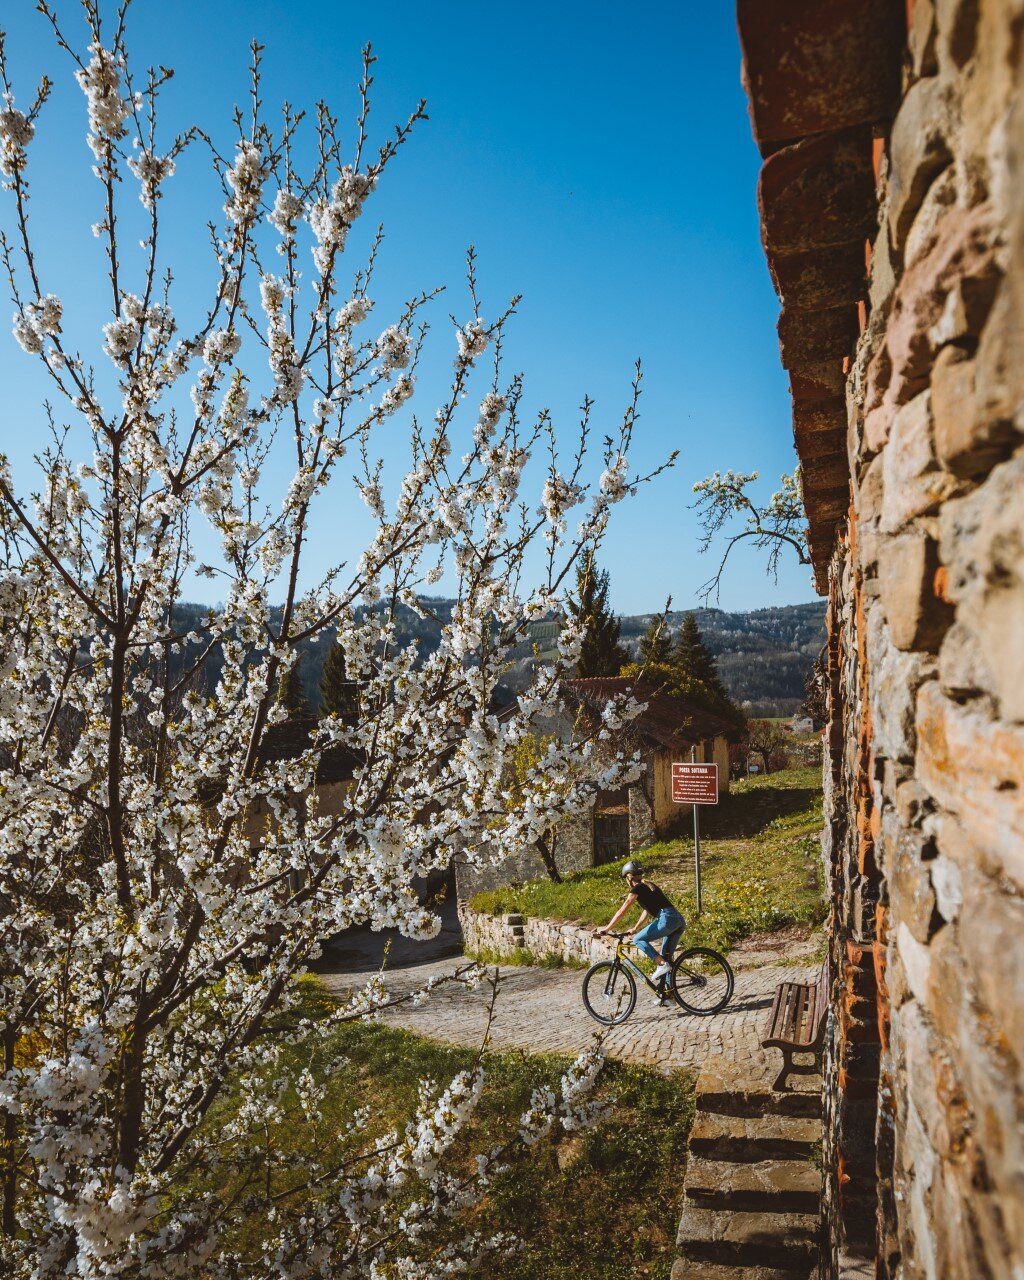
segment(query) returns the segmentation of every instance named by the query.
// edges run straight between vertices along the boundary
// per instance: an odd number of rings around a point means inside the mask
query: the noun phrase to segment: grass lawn
[[[821,768],[808,766],[738,781],[717,806],[703,806],[700,816],[703,912],[697,917],[695,909],[692,824],[685,819],[689,834],[648,847],[640,856],[652,879],[679,905],[688,923],[684,943],[726,949],[743,937],[793,924],[817,924],[824,918],[819,839],[822,817]],[[516,912],[535,917],[576,921],[596,925],[607,923],[624,898],[620,861],[574,874],[558,885],[546,880],[478,894],[470,902],[474,909],[497,915]],[[636,917],[628,917],[621,925],[628,926]]]
[[[597,1126],[581,1134],[541,1141],[506,1172],[498,1176],[485,1201],[471,1212],[471,1227],[486,1234],[510,1231],[523,1239],[521,1251],[506,1259],[491,1257],[466,1280],[636,1280],[640,1277],[666,1280],[674,1253],[674,1236],[679,1216],[686,1141],[693,1115],[693,1077],[684,1071],[667,1078],[644,1069],[609,1062],[602,1073],[597,1094],[611,1100],[610,1108]],[[275,1176],[274,1191],[285,1191],[302,1177],[302,1153],[330,1149],[333,1159],[344,1160],[349,1141],[344,1131],[357,1106],[370,1110],[369,1133],[377,1135],[404,1124],[414,1115],[420,1079],[429,1077],[442,1085],[475,1062],[476,1053],[378,1024],[345,1024],[311,1047],[302,1043],[289,1050],[293,1064],[333,1081],[322,1121],[310,1123],[293,1111],[268,1132],[268,1142],[292,1171]],[[486,1060],[486,1083],[479,1107],[459,1146],[457,1159],[468,1170],[472,1153],[490,1148],[512,1135],[535,1087],[556,1085],[570,1058],[516,1052],[490,1053]],[[235,1246],[250,1256],[259,1258],[266,1228],[260,1214],[240,1224]],[[305,1016],[335,1007],[316,979],[307,978]],[[221,1120],[238,1104],[234,1101],[221,1110]],[[227,1197],[231,1188],[220,1186],[217,1193]]]

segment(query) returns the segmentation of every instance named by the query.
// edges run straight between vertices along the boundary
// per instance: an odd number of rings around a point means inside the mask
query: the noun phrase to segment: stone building
[[[609,754],[639,752],[644,768],[639,781],[618,791],[599,793],[592,807],[557,824],[551,853],[562,876],[621,858],[671,834],[690,809],[684,811],[671,799],[671,764],[675,761],[717,762],[721,794],[729,790],[729,744],[742,736],[737,726],[709,712],[689,699],[665,694],[627,677],[611,677],[563,681],[565,715],[548,730],[564,738],[591,737],[600,724],[602,713],[609,699],[630,692],[647,706],[625,729]],[[475,893],[544,877],[546,873],[541,853],[527,849],[493,863],[470,866],[462,859],[454,859],[458,899],[469,900]]]
[[[600,794],[592,812],[595,864],[635,852],[672,833],[685,813],[672,799],[671,765],[678,761],[716,762],[721,794],[729,790],[729,745],[743,736],[737,726],[686,698],[666,693],[625,677],[566,680],[563,692],[576,712],[596,726],[609,699],[629,693],[647,706],[624,730],[619,749],[639,752],[645,769],[637,782],[619,792]]]
[[[826,1276],[859,1275],[915,1280],[1018,1280],[1024,1273],[1024,319],[1024,5],[1014,0],[739,0],[738,16],[754,133],[764,159],[757,193],[766,255],[782,307],[778,328],[782,361],[789,374],[815,578],[828,603],[830,721],[826,736],[824,857],[832,891],[831,946],[835,974],[825,1088]]]

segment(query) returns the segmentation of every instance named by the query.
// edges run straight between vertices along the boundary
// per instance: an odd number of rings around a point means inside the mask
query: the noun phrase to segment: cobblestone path
[[[722,1013],[708,1018],[688,1015],[674,1005],[661,1008],[646,989],[639,992],[634,1014],[620,1027],[604,1028],[587,1014],[581,998],[582,971],[511,966],[501,970],[501,982],[492,1031],[492,1047],[499,1049],[520,1048],[528,1051],[574,1053],[592,1044],[596,1032],[605,1031],[605,1050],[610,1056],[669,1072],[679,1068],[699,1068],[710,1055],[723,1055],[758,1075],[774,1076],[778,1069],[778,1053],[760,1049],[761,1030],[778,981],[813,980],[815,967],[768,966],[737,971],[734,998]],[[478,1047],[486,1024],[490,990],[485,984],[472,991],[456,985],[439,987],[419,1006],[404,1005],[383,1014],[383,1021],[443,1041],[469,1047]],[[424,958],[419,964],[412,947],[405,947],[402,967],[389,970],[386,983],[393,994],[415,990],[431,977],[451,972],[461,959],[457,956]],[[376,966],[366,950],[346,948],[347,964],[321,965],[321,978],[338,997],[363,983]]]

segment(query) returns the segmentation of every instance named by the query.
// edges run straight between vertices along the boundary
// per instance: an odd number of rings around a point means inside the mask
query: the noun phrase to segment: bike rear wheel
[[[585,974],[582,988],[583,1000],[589,1014],[604,1025],[616,1025],[625,1021],[635,1006],[637,995],[636,983],[632,975],[619,963],[605,960],[595,963]]]
[[[677,1003],[687,1012],[701,1016],[713,1015],[724,1008],[733,995],[734,981],[732,970],[723,956],[709,948],[695,947],[682,952],[674,961],[672,972],[672,990]]]

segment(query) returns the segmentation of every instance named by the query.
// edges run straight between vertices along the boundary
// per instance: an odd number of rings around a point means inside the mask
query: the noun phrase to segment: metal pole
[[[701,874],[700,859],[699,807],[694,803],[693,810],[694,822],[695,868],[696,909],[698,916],[702,910]],[[691,762],[696,762],[696,746],[691,747]]]

